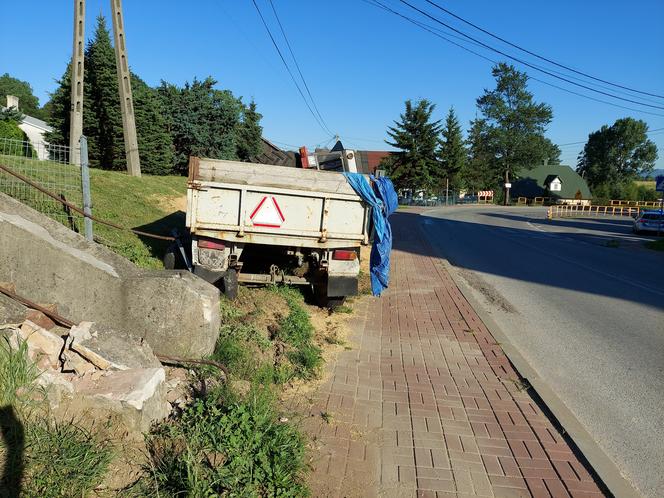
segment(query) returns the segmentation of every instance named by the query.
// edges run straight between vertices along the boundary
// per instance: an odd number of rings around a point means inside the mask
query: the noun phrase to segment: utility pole
[[[69,163],[79,165],[80,163],[80,138],[82,134],[83,118],[84,76],[84,45],[85,41],[84,37],[85,27],[85,0],[74,0],[74,18],[73,51],[70,73],[71,90],[70,97],[70,143]]]
[[[141,177],[141,173],[139,153],[137,140],[131,83],[126,47],[126,40],[121,0],[111,0],[111,7],[118,81],[119,94],[123,123],[123,132],[128,175]]]

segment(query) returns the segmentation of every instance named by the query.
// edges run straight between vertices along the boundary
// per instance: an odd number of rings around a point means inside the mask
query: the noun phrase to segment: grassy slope
[[[91,176],[93,215],[129,228],[139,228],[147,232],[169,235],[171,228],[184,228],[184,212],[175,212],[174,201],[186,194],[186,178],[179,176],[153,176],[145,175],[140,178],[132,177],[120,172],[92,170]],[[94,228],[95,238],[143,268],[161,268],[161,256],[169,243],[146,238],[95,223]]]

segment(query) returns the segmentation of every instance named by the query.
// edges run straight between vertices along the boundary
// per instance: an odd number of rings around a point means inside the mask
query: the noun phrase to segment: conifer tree
[[[121,111],[118,91],[114,49],[111,44],[110,34],[103,16],[99,16],[93,39],[88,44],[85,51],[85,73],[83,123],[83,132],[88,140],[90,166],[125,171],[126,165]],[[148,174],[164,174],[170,172],[173,166],[172,146],[160,104],[154,90],[150,88],[132,72],[131,78],[134,97],[134,109],[142,171]],[[59,82],[59,86],[52,95],[47,107],[49,114],[48,121],[55,130],[46,137],[52,144],[69,144],[70,106],[70,63],[67,70]]]
[[[444,188],[446,180],[449,180],[449,185],[453,188],[458,188],[460,182],[459,174],[464,164],[466,156],[466,152],[462,134],[462,130],[453,108],[451,107],[448,113],[445,124],[442,130],[442,138],[440,144],[440,154],[441,174],[439,174],[437,179],[439,188]]]
[[[489,139],[489,129],[484,119],[475,119],[471,124],[466,142],[467,148],[467,157],[461,169],[459,177],[461,186],[473,192],[480,190],[488,190],[493,189],[500,180],[500,172],[491,166],[494,159],[492,149]]]
[[[432,115],[435,105],[424,99],[414,103],[410,100],[405,101],[405,112],[400,115],[400,120],[395,122],[395,126],[388,128],[388,134],[392,139],[388,144],[400,150],[388,159],[385,164],[392,179],[398,189],[410,189],[413,193],[432,190],[434,183],[433,179],[436,171],[439,169],[438,148],[440,128],[440,121],[432,121]]]
[[[253,100],[242,110],[242,120],[238,128],[237,146],[238,146],[237,154],[240,160],[247,160],[260,154],[262,149],[261,139],[262,137],[262,128],[260,125],[261,114],[257,112],[255,103]]]

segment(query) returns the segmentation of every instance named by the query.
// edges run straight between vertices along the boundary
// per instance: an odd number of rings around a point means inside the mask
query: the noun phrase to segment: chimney
[[[19,109],[19,98],[16,96],[12,95],[8,95],[6,96],[7,104],[7,108],[13,108],[18,111]]]
[[[544,166],[547,166],[549,161],[549,159],[550,158],[546,157],[543,162],[544,162]]]

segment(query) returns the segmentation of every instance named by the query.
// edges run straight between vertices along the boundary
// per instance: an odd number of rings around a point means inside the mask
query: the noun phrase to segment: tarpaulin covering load
[[[348,182],[360,197],[372,207],[372,217],[374,233],[370,259],[370,271],[372,290],[373,295],[378,296],[387,288],[389,283],[390,255],[392,244],[392,233],[388,218],[398,207],[398,197],[391,181],[388,177],[371,178],[373,188],[364,175],[356,173],[344,173]]]

